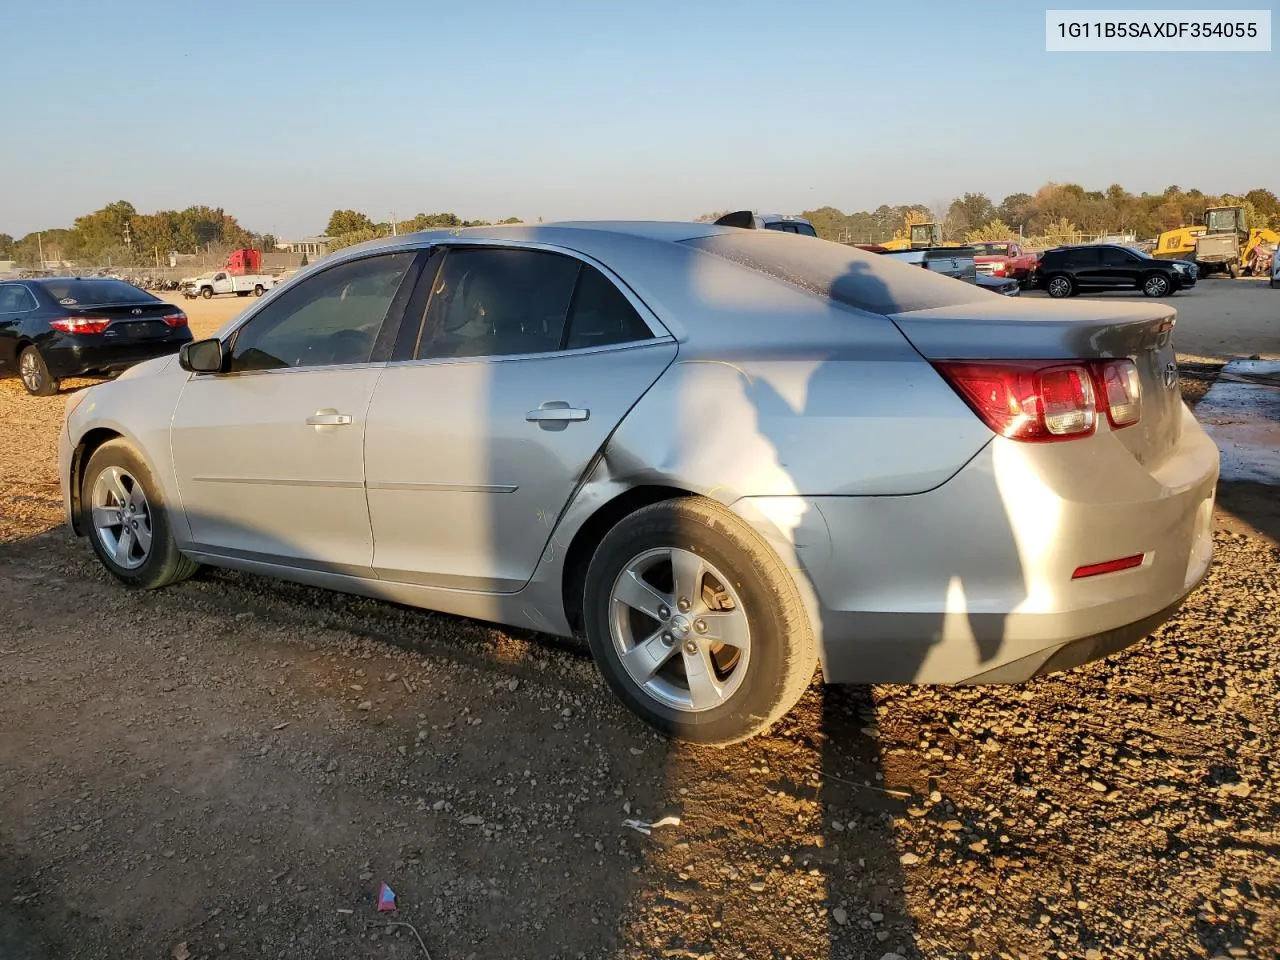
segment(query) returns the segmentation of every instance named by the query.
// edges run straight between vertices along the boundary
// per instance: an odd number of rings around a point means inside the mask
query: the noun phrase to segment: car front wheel
[[[85,470],[81,490],[81,529],[87,532],[95,553],[107,571],[126,585],[146,589],[156,589],[190,577],[199,565],[181,554],[172,536],[169,516],[159,488],[142,458],[125,440],[117,439],[105,443],[92,454]]]
[[[1145,296],[1150,297],[1162,297],[1168,295],[1171,289],[1171,284],[1168,278],[1160,274],[1153,274],[1144,281],[1142,289]]]
[[[672,738],[706,744],[729,744],[764,731],[796,703],[812,678],[817,661],[815,640],[797,588],[785,566],[762,538],[732,513],[709,501],[692,498],[662,502],[642,509],[622,520],[604,537],[589,565],[584,592],[584,619],[592,653],[606,681],[629,708],[652,726]]]

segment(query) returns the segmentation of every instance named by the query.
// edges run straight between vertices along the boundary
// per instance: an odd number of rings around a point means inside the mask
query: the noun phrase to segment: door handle
[[[333,412],[318,412],[306,418],[306,424],[314,426],[327,426],[348,425],[352,423],[352,416]]]
[[[573,408],[566,405],[554,405],[548,404],[526,413],[526,421],[540,423],[544,422],[561,423],[584,421],[589,420],[589,410],[584,408]]]

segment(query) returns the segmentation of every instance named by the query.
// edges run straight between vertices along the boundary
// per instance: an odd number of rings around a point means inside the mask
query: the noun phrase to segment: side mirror
[[[224,356],[222,343],[217,337],[184,343],[179,350],[179,364],[185,370],[196,373],[221,373],[224,365]]]

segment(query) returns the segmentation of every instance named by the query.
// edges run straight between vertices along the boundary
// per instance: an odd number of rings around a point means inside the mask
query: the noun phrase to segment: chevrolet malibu
[[[68,520],[115,578],[135,588],[162,588],[212,564],[563,636],[584,632],[604,680],[631,710],[669,736],[705,743],[729,743],[762,731],[794,705],[820,665],[826,683],[1014,683],[1104,656],[1142,639],[1173,612],[1207,572],[1218,452],[1181,401],[1172,341],[1176,312],[1162,304],[1025,302],[822,239],[709,223],[569,223],[414,234],[341,250],[274,290],[216,335],[69,397],[59,451]]]

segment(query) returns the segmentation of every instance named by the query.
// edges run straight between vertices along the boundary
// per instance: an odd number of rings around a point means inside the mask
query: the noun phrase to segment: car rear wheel
[[[1074,291],[1075,285],[1072,279],[1068,275],[1059,274],[1050,277],[1047,282],[1046,287],[1048,293],[1050,297],[1059,298],[1065,298],[1071,296]]]
[[[1148,297],[1163,297],[1170,293],[1172,286],[1168,278],[1162,274],[1152,274],[1144,280],[1142,288],[1144,295]]]
[[[19,374],[24,387],[29,394],[36,396],[52,396],[59,390],[59,381],[51,375],[43,358],[36,346],[28,346],[21,353],[19,359]]]
[[[254,297],[260,297],[264,295],[265,289],[261,284],[256,284],[253,290]]]
[[[95,553],[108,572],[127,585],[144,589],[156,589],[188,578],[198,570],[198,564],[181,554],[172,536],[169,516],[159,488],[141,457],[125,440],[112,440],[99,447],[90,458],[84,473],[81,490],[81,528],[87,532]]]
[[[728,744],[762,732],[794,706],[810,682],[817,662],[816,643],[796,585],[778,557],[752,529],[722,507],[702,499],[690,498],[656,503],[625,518],[606,535],[590,562],[584,592],[584,620],[592,653],[606,681],[629,708],[653,727],[673,738],[706,744]]]

